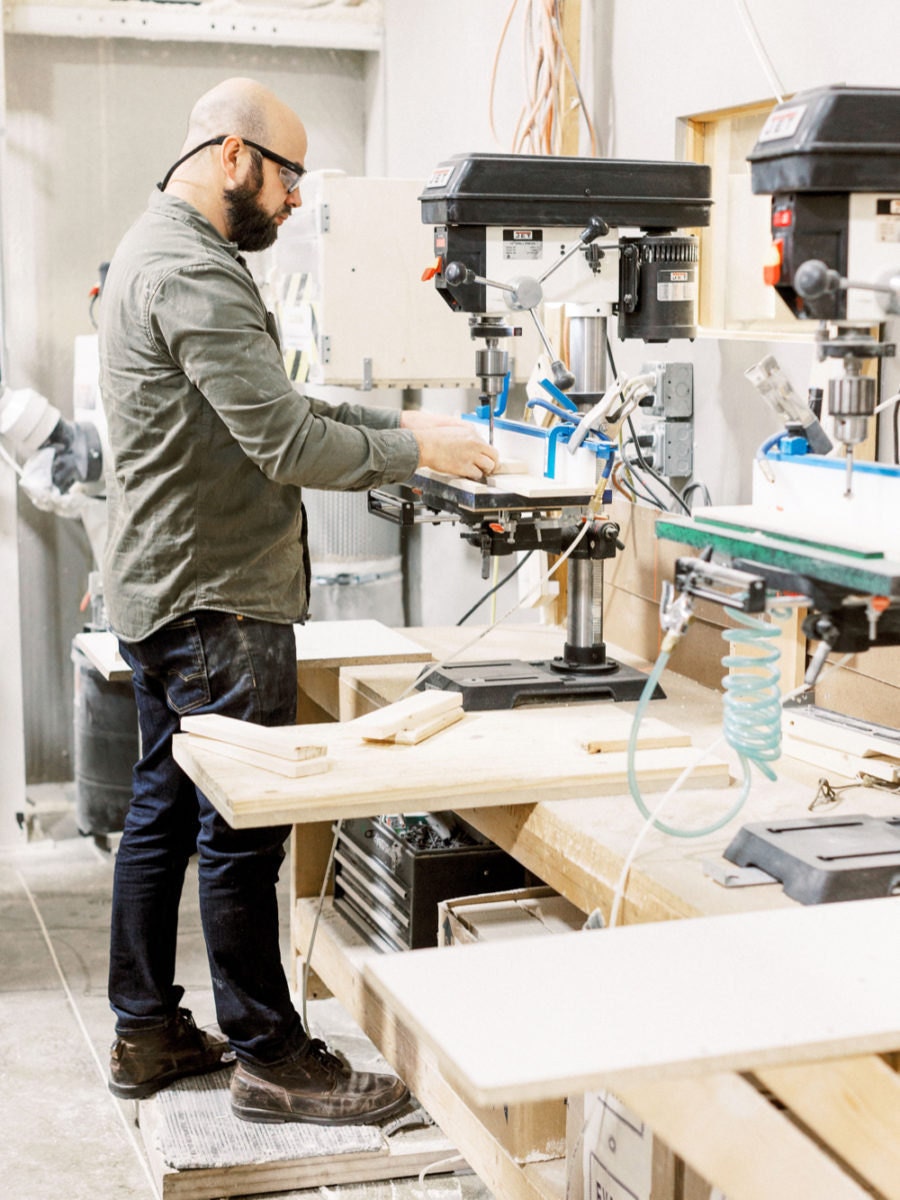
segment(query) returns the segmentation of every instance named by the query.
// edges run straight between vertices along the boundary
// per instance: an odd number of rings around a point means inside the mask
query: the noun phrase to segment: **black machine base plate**
[[[725,858],[741,867],[755,866],[781,882],[785,893],[799,903],[810,904],[882,897],[900,892],[900,818],[877,818],[866,815],[849,815],[842,817],[823,817],[746,825],[735,835],[725,852]]]
[[[417,686],[462,692],[464,711],[505,710],[532,704],[599,700],[634,701],[639,699],[648,677],[631,667],[607,659],[608,670],[555,670],[551,661],[494,660],[496,661],[451,664],[424,676]],[[652,699],[665,699],[664,691],[657,684]]]

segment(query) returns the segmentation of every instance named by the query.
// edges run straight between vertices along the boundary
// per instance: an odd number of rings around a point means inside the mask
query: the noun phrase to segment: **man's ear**
[[[220,147],[220,161],[227,180],[236,184],[240,168],[239,162],[244,143],[240,138],[234,135],[229,135]]]

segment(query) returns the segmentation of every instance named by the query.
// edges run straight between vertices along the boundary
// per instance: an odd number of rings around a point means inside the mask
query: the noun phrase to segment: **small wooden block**
[[[661,722],[654,722],[649,719],[643,723],[639,731],[637,745],[639,749],[654,749],[667,747],[691,745],[691,736]],[[621,733],[609,733],[597,738],[588,739],[582,743],[585,750],[591,754],[627,751],[630,740],[630,731]]]
[[[191,734],[190,741],[195,742],[221,756],[263,769],[288,778],[298,778],[309,775],[324,773],[330,769],[331,760],[321,755],[304,759],[290,759],[222,741],[217,741]]]
[[[202,714],[182,718],[181,727],[184,732],[213,741],[218,751],[220,744],[242,747],[262,754],[296,762],[312,759],[324,755],[327,747],[322,740],[321,727],[313,727],[316,732],[311,732],[309,727],[291,725],[287,726],[268,727],[216,714]]]
[[[400,731],[395,735],[394,740],[397,744],[414,745],[419,743],[462,719],[464,712],[460,706],[439,715],[429,722],[412,729],[405,729]]]
[[[426,689],[357,719],[352,723],[355,731],[365,740],[394,740],[399,733],[412,731],[429,725],[440,716],[456,710],[462,713],[462,693],[430,689]]]

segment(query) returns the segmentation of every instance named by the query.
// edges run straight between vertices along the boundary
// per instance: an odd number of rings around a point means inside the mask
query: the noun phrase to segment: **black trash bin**
[[[81,650],[73,643],[72,656],[74,665],[75,795],[76,822],[80,833],[89,836],[104,836],[122,831],[132,792],[132,769],[138,757],[139,737],[136,705],[130,681],[109,681],[91,663]]]

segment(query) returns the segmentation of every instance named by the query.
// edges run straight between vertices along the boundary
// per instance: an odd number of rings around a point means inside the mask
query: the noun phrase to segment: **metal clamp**
[[[694,598],[706,600],[747,613],[760,613],[766,610],[766,582],[762,576],[714,563],[703,558],[678,558],[675,565],[675,587]]]

